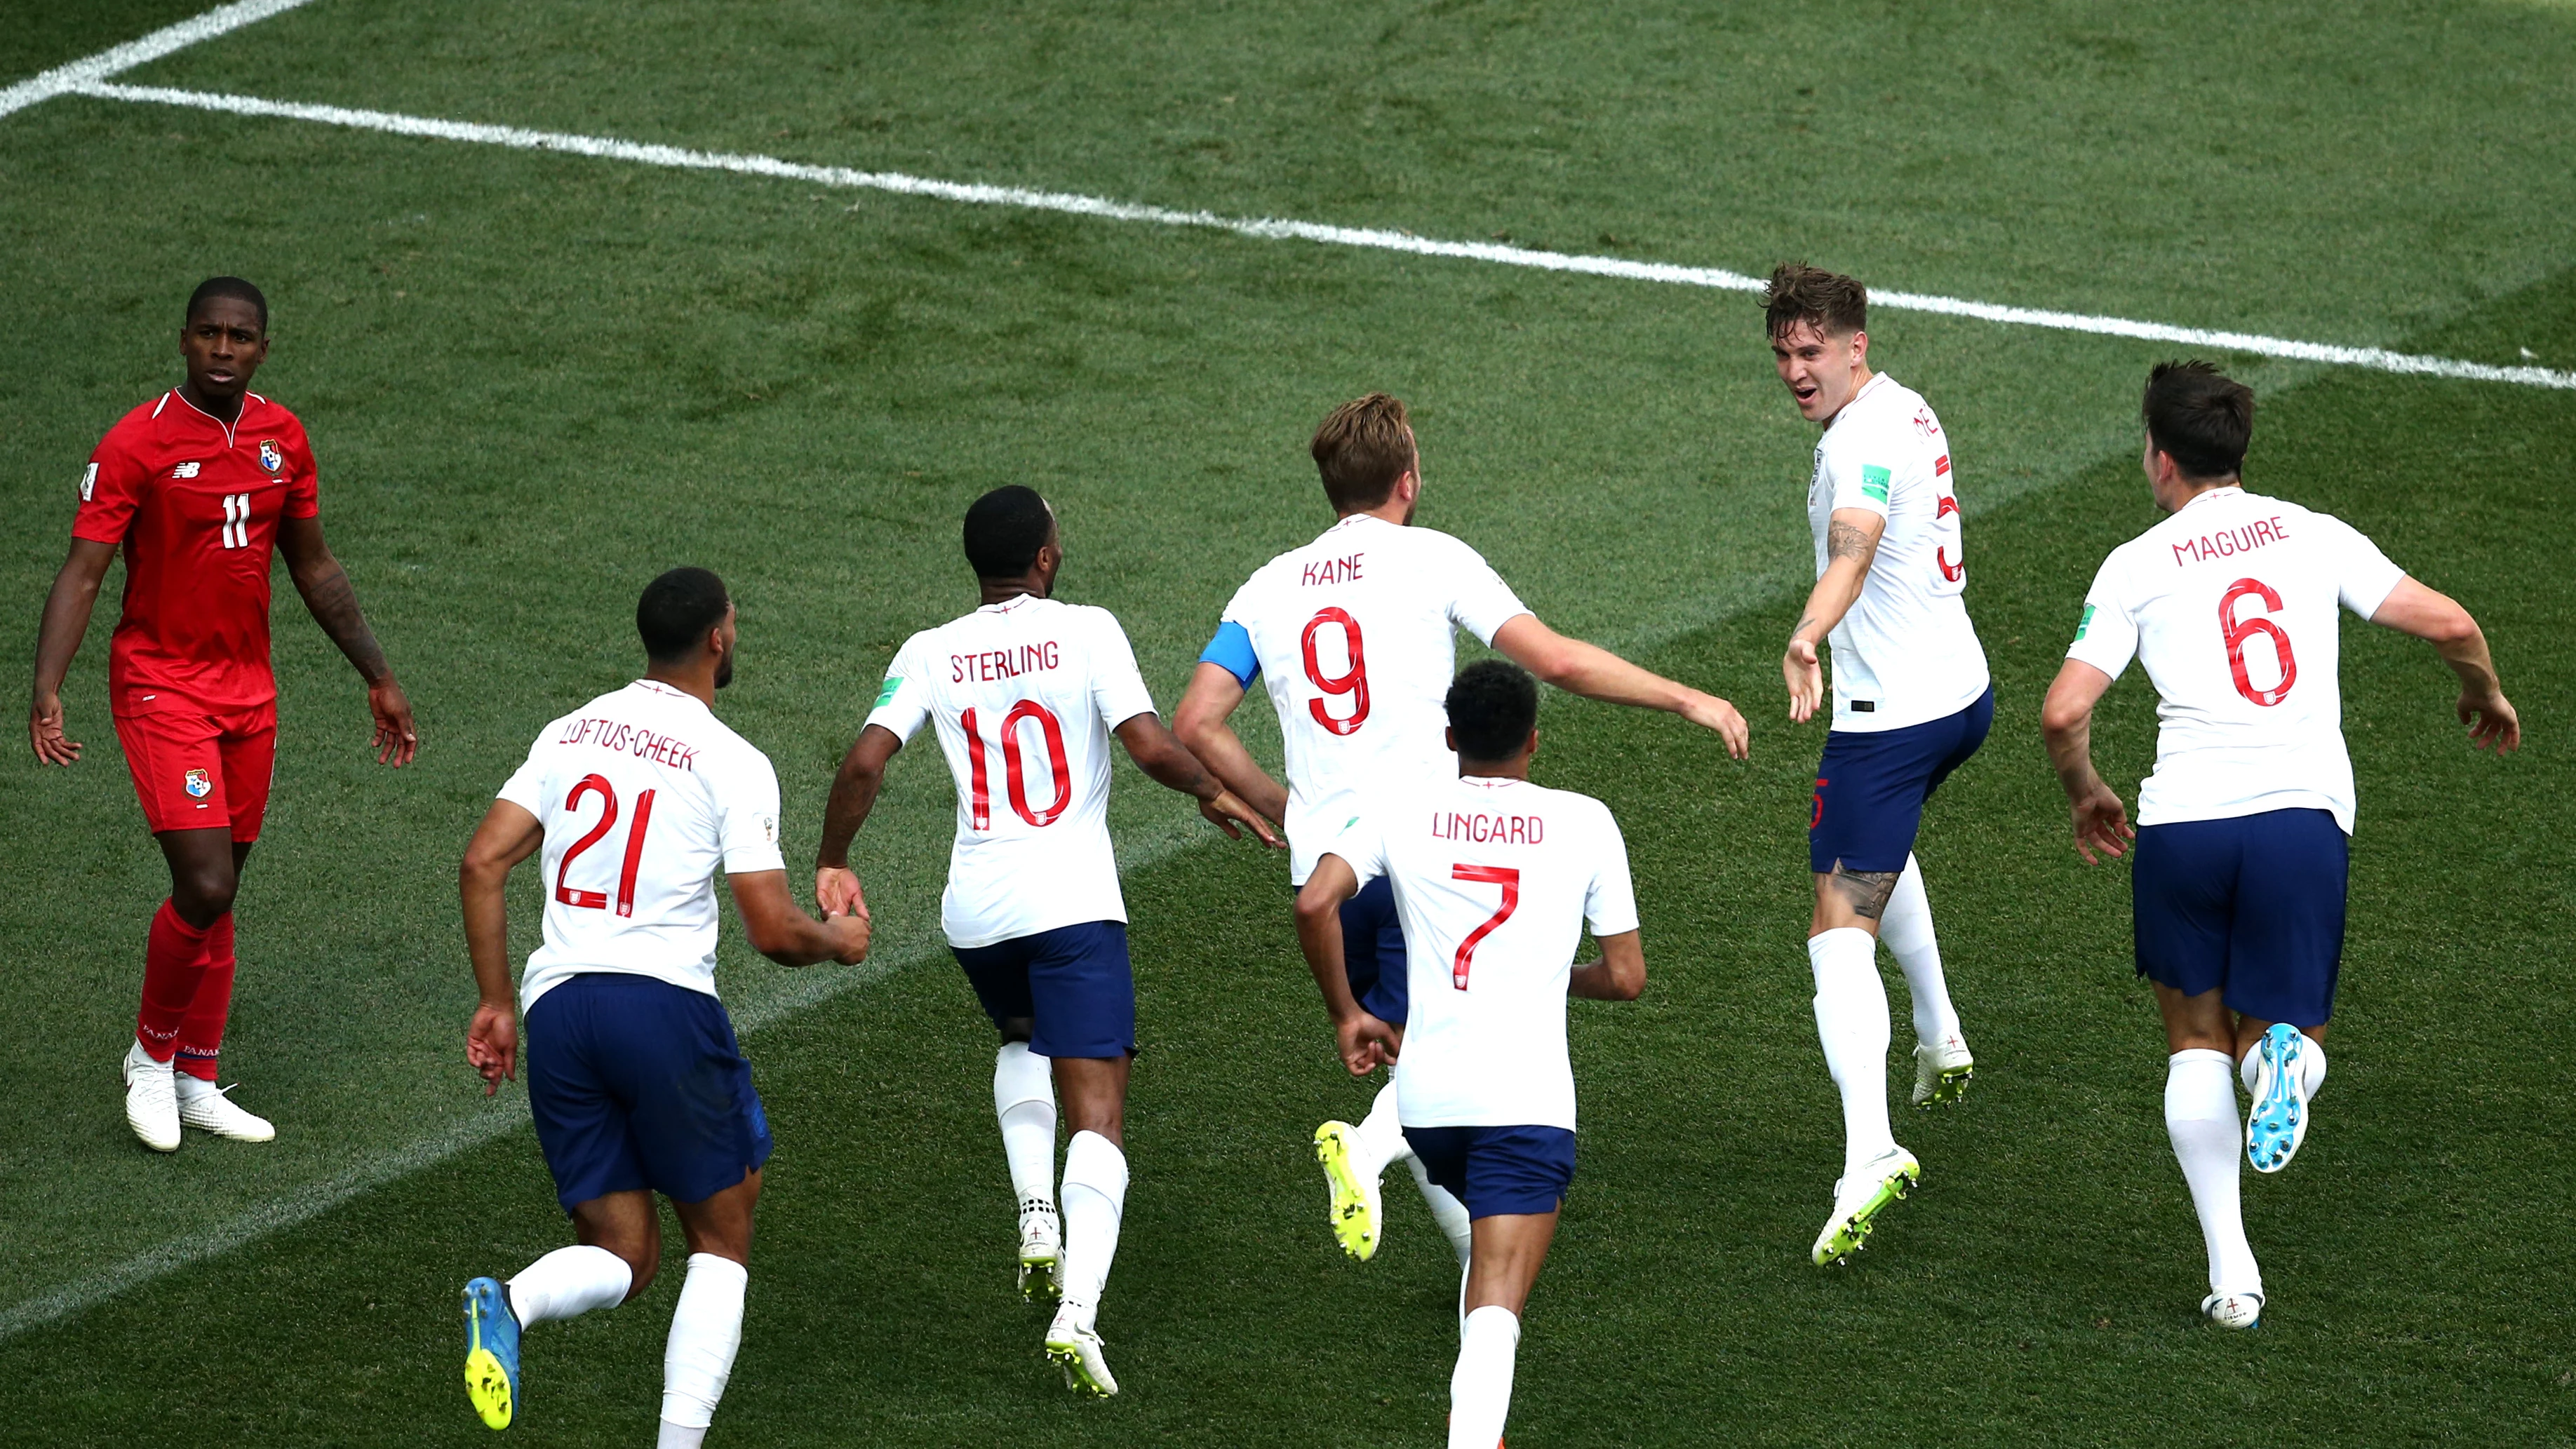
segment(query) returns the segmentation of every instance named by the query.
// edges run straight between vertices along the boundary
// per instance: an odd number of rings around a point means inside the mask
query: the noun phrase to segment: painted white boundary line
[[[215,37],[309,3],[309,0],[239,0],[84,59],[50,70],[0,90],[0,117],[134,68]]]
[[[1668,284],[1743,291],[1761,290],[1763,280],[1727,270],[1539,250],[1495,243],[1433,240],[1402,232],[1279,219],[1252,219],[1121,202],[1103,198],[799,163],[762,155],[715,152],[606,138],[214,93],[92,82],[71,89],[98,98],[303,121],[408,136],[566,153],[663,167],[727,172],[974,204],[1056,212],[1104,219],[1219,230],[1259,239],[1292,240]],[[2351,347],[1904,292],[1873,292],[1873,304],[1889,308],[2416,375],[2576,390],[2576,374],[2529,366],[2505,367],[2380,349]]]

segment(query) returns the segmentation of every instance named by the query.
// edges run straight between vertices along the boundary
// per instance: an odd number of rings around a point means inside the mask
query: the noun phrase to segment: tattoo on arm
[[[392,673],[384,655],[365,620],[347,573],[335,562],[308,585],[299,581],[299,589],[314,619],[370,684]]]
[[[1829,523],[1826,549],[1829,560],[1867,557],[1872,550],[1872,542],[1863,530],[1851,524],[1836,521]]]
[[[1830,878],[1832,884],[1857,916],[1875,921],[1881,917],[1902,872],[1856,872],[1845,869],[1838,863]]]

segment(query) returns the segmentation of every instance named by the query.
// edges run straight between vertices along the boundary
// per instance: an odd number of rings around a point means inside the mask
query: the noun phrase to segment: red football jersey
[[[215,714],[259,707],[276,697],[270,654],[271,563],[280,518],[318,516],[317,476],[304,429],[286,407],[247,393],[237,422],[228,426],[193,406],[175,389],[125,415],[100,442],[82,480],[73,537],[122,546],[127,572],[122,611],[110,645],[111,712],[126,716],[168,710]]]

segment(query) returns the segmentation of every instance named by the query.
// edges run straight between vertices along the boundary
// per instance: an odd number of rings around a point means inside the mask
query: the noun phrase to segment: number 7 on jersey
[[[1501,901],[1497,910],[1462,941],[1455,954],[1453,968],[1453,986],[1459,991],[1467,990],[1474,951],[1481,942],[1516,912],[1520,893],[1520,871],[1516,868],[1454,864],[1452,880],[1501,885]]]

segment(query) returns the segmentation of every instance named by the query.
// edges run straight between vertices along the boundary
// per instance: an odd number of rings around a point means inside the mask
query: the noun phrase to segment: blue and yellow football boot
[[[468,1342],[464,1373],[470,1401],[483,1422],[494,1431],[508,1428],[513,1421],[520,1375],[520,1329],[503,1285],[490,1277],[477,1277],[467,1284],[461,1297]]]

